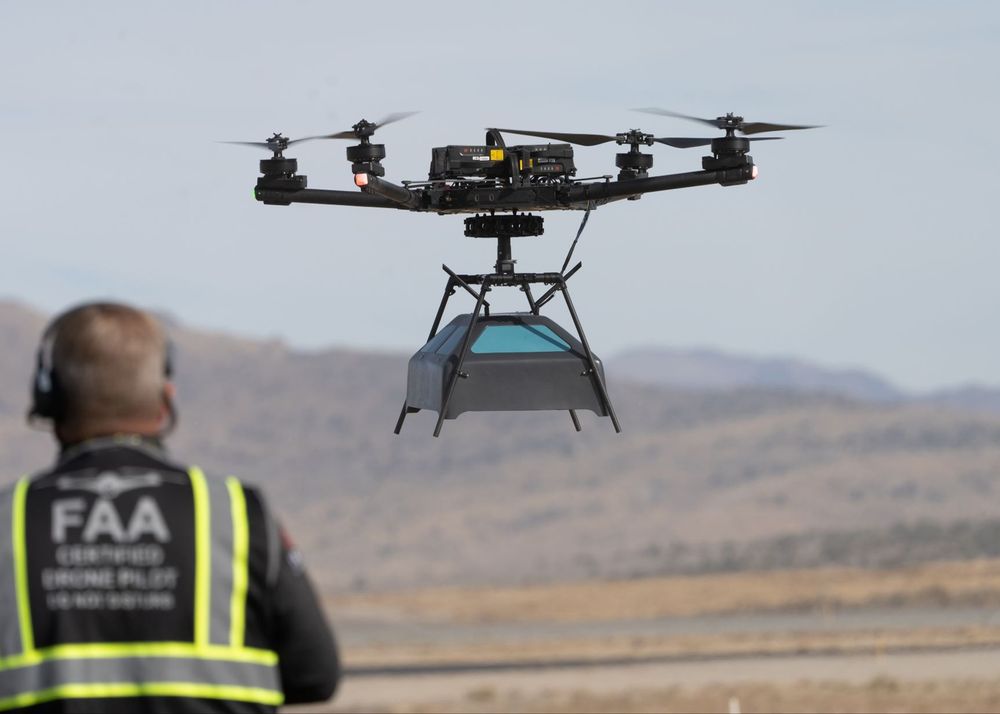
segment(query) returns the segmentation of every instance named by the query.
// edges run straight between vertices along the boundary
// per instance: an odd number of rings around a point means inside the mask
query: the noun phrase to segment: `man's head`
[[[154,436],[160,434],[172,418],[173,385],[169,382],[170,370],[167,338],[158,322],[148,314],[129,306],[112,303],[92,303],[75,308],[58,317],[45,332],[39,351],[31,415],[53,419],[56,436],[65,445],[90,438],[120,433]]]

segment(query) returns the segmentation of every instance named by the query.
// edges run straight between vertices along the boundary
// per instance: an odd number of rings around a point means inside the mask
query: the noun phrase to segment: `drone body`
[[[568,144],[546,144],[542,145],[516,146],[503,148],[497,145],[453,146],[432,148],[432,159],[427,183],[468,180],[482,181],[486,180],[513,183],[516,178],[524,183],[537,184],[564,182],[576,174],[572,146]]]
[[[644,193],[710,184],[741,185],[757,177],[756,168],[748,152],[750,139],[734,136],[731,130],[719,138],[660,138],[635,129],[614,135],[568,134],[500,129],[488,129],[485,145],[454,145],[432,149],[432,161],[427,181],[404,181],[401,186],[384,179],[385,145],[370,143],[374,130],[388,122],[373,123],[362,119],[351,132],[293,140],[277,135],[257,145],[270,149],[275,155],[260,162],[261,175],[254,190],[256,199],[267,204],[311,203],[389,208],[442,214],[507,211],[584,210],[614,201],[640,198]],[[284,157],[282,152],[295,143],[312,139],[357,137],[359,143],[346,149],[356,184],[363,193],[308,188],[307,176],[297,174],[297,160]],[[660,143],[681,148],[710,145],[713,155],[703,158],[701,171],[650,177],[654,157],[638,147]],[[608,175],[577,180],[572,143],[590,146],[613,141],[631,148],[616,155],[617,177]],[[560,139],[569,143],[506,146],[503,132]]]
[[[488,129],[484,145],[452,145],[434,148],[427,180],[396,183],[384,179],[385,145],[370,142],[377,129],[412,113],[396,113],[379,122],[360,121],[349,131],[291,140],[277,133],[264,142],[235,142],[269,149],[273,157],[260,161],[260,173],[254,192],[256,200],[273,205],[304,203],[373,207],[444,214],[474,213],[464,221],[466,236],[497,239],[497,260],[492,273],[460,275],[444,266],[449,278],[426,344],[411,358],[409,388],[395,430],[398,434],[407,414],[429,408],[439,412],[434,437],[439,435],[444,420],[465,411],[543,409],[568,410],[577,431],[581,427],[575,409],[586,408],[611,419],[616,431],[621,430],[605,385],[603,367],[590,348],[567,288],[567,281],[582,265],[568,269],[576,239],[559,273],[518,273],[511,252],[511,237],[543,234],[543,218],[528,211],[586,210],[576,238],[580,236],[592,209],[613,201],[639,199],[646,193],[711,184],[730,186],[744,184],[757,177],[757,168],[749,154],[750,142],[777,138],[736,136],[781,130],[807,129],[811,126],[747,122],[733,114],[707,120],[654,108],[639,111],[699,121],[725,131],[722,137],[656,137],[636,129],[612,135]],[[292,144],[313,139],[357,139],[346,151],[359,192],[309,188],[306,176],[298,174],[297,160],[283,155]],[[659,143],[676,148],[711,147],[699,171],[650,176],[654,156],[639,149]],[[615,155],[618,174],[578,179],[572,144],[591,146],[613,142],[629,149]],[[491,316],[487,293],[498,287],[515,287],[525,294],[530,312]],[[540,315],[539,310],[559,293],[563,296],[579,339]],[[449,299],[460,288],[476,299],[475,310],[438,331]],[[507,146],[503,133],[526,135],[560,142]],[[506,346],[487,335],[500,333],[519,336]],[[546,291],[536,299],[530,286],[547,285]],[[467,383],[455,393],[460,380]]]

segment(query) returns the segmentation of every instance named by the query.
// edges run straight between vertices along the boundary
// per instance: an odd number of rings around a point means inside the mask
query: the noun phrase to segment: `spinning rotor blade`
[[[799,125],[779,124],[756,122],[749,122],[741,125],[740,131],[745,134],[750,134],[775,131],[794,130],[798,130],[816,128],[821,128],[821,125]]]
[[[656,137],[653,141],[671,146],[675,148],[690,148],[710,145],[714,139],[710,138],[697,138],[675,137]],[[748,139],[748,141],[775,140],[780,140],[784,137],[756,137]]]
[[[396,112],[388,115],[380,121],[376,123],[376,127],[380,128],[391,123],[393,123],[409,117],[419,113],[418,111],[407,111],[403,112]]]
[[[718,121],[715,119],[708,119],[692,116],[654,107],[648,107],[646,108],[640,108],[633,110],[636,111],[651,114],[691,120],[700,122],[719,129]]]
[[[353,130],[349,130],[327,135],[318,135],[307,137],[308,140],[321,139],[354,139],[356,136]]]
[[[618,135],[582,134],[572,133],[527,131],[503,129],[494,129],[499,132],[553,139],[585,146],[593,146],[618,140]],[[655,137],[653,141],[676,148],[690,148],[710,145],[713,139],[711,138],[675,137]],[[768,139],[777,139],[781,137],[768,137]]]
[[[521,135],[552,139],[585,146],[593,146],[613,141],[618,137],[614,135],[586,134],[551,132],[544,132],[501,129],[494,129],[500,132]]]
[[[383,126],[396,122],[411,116],[420,112],[412,111],[405,112],[396,112],[388,115],[378,122],[371,123],[371,132],[372,134]],[[311,136],[300,140],[325,139],[343,139],[350,140],[358,138],[358,134],[352,129],[331,134]]]
[[[251,141],[219,141],[219,143],[252,147],[257,147],[267,149],[271,146],[267,142]]]
[[[795,130],[821,128],[821,125],[797,125],[760,122],[744,122],[741,118],[734,128],[728,119],[738,119],[738,117],[720,117],[713,119],[697,117],[655,107],[648,107],[634,110],[640,112],[695,121],[720,129],[732,128],[744,134],[750,134],[774,131]]]
[[[709,138],[693,138],[671,137],[656,137],[653,141],[676,148],[690,148],[710,145],[713,139]]]
[[[219,141],[218,143],[254,147],[273,151],[279,144],[279,142],[271,141]],[[281,144],[284,148],[303,141],[309,140],[306,138],[291,140],[287,140]]]

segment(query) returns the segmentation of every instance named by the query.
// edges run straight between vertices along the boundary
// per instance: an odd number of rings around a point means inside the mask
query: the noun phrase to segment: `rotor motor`
[[[616,154],[615,164],[620,170],[617,180],[624,181],[648,177],[648,172],[652,168],[654,158],[652,154],[644,154],[639,151],[639,145],[653,146],[654,140],[653,135],[644,133],[637,129],[633,129],[628,132],[620,133],[615,136],[615,142],[619,145],[630,145],[630,151]],[[628,200],[637,200],[640,196],[633,196]]]
[[[276,156],[269,159],[260,160],[259,165],[261,175],[257,181],[257,187],[267,189],[292,190],[303,189],[307,188],[307,176],[297,174],[297,159],[281,156]]]
[[[368,174],[381,177],[386,173],[380,161],[386,157],[385,144],[372,144],[364,140],[360,144],[348,147],[346,151],[347,159],[352,162],[352,173],[357,174]]]
[[[296,174],[297,170],[297,160],[293,158],[288,158],[281,156],[268,159],[262,159],[259,163],[260,173],[265,176],[275,178],[280,177],[287,178]]]
[[[652,154],[645,154],[633,149],[633,151],[616,154],[616,165],[620,170],[618,176],[618,180],[631,180],[648,176],[648,172],[652,167],[654,158]]]
[[[702,166],[704,170],[713,171],[739,168],[753,163],[752,157],[748,153],[750,146],[750,139],[733,135],[730,133],[726,136],[712,139],[711,148],[713,155],[702,157]],[[736,182],[726,182],[722,184],[727,186],[743,184],[747,181],[740,181]]]

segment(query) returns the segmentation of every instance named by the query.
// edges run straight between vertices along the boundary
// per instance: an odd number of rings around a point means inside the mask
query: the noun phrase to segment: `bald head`
[[[125,305],[110,303],[95,303],[67,312],[57,323],[51,358],[52,370],[58,383],[64,407],[56,422],[56,431],[62,441],[74,441],[114,433],[157,433],[166,415],[171,388],[165,375],[166,337],[160,324],[147,313]]]

